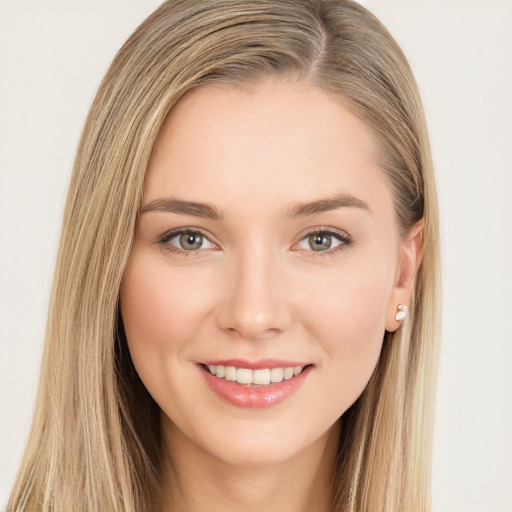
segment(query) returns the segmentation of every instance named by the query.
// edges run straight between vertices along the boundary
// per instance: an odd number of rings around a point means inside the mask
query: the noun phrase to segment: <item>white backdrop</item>
[[[512,512],[512,9],[511,0],[369,0],[361,1],[385,23],[408,55],[420,85],[427,112],[439,185],[444,247],[444,320],[435,441],[434,478],[434,512]],[[80,131],[97,86],[115,52],[139,22],[159,4],[159,0],[0,0],[0,485],[0,509],[4,507],[28,433],[37,384],[47,305],[67,184]]]

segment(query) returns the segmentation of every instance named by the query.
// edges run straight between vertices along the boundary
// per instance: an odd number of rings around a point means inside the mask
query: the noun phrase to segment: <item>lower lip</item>
[[[204,367],[200,366],[200,369],[209,387],[221,398],[225,401],[235,406],[249,408],[266,408],[271,407],[285,400],[298,390],[304,382],[312,367],[308,366],[298,375],[288,380],[284,380],[278,383],[272,383],[266,386],[256,386],[252,387],[216,377],[210,374]]]

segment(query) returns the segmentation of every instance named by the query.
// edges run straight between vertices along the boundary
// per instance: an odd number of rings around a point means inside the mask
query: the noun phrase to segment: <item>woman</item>
[[[426,129],[419,95],[405,57],[382,25],[359,5],[345,1],[193,1],[166,2],[141,25],[116,56],[93,103],[78,150],[66,211],[49,317],[41,381],[34,424],[8,510],[253,510],[425,511],[429,509],[430,450],[436,358],[438,239],[436,195]]]

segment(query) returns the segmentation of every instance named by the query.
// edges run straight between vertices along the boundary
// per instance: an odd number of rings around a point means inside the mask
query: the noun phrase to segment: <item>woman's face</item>
[[[144,385],[161,408],[165,436],[184,439],[214,457],[237,464],[272,463],[288,459],[327,435],[337,420],[362,393],[378,361],[385,329],[394,330],[399,324],[394,317],[398,303],[407,303],[410,244],[399,237],[390,191],[375,156],[373,136],[367,127],[337,101],[317,88],[299,83],[269,82],[248,91],[225,85],[204,85],[188,93],[171,112],[156,143],[147,173],[142,209],[136,226],[134,246],[121,285],[121,309],[131,356]]]

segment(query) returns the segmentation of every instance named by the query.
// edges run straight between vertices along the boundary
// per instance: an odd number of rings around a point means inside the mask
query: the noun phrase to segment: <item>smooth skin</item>
[[[157,140],[147,172],[142,208],[136,226],[134,245],[121,286],[121,309],[131,356],[142,381],[160,407],[166,459],[161,510],[185,510],[189,512],[237,510],[265,512],[330,511],[330,481],[338,446],[341,416],[362,393],[378,361],[385,330],[394,331],[401,325],[395,318],[398,304],[409,304],[416,270],[421,258],[421,222],[402,238],[396,223],[391,192],[376,159],[374,134],[336,98],[304,82],[268,81],[248,89],[216,84],[204,85],[189,92],[170,113]],[[307,362],[313,366],[302,386],[283,402],[265,409],[242,408],[225,402],[206,385],[199,362],[234,358],[252,361],[270,358]],[[183,208],[176,200],[208,205]]]

